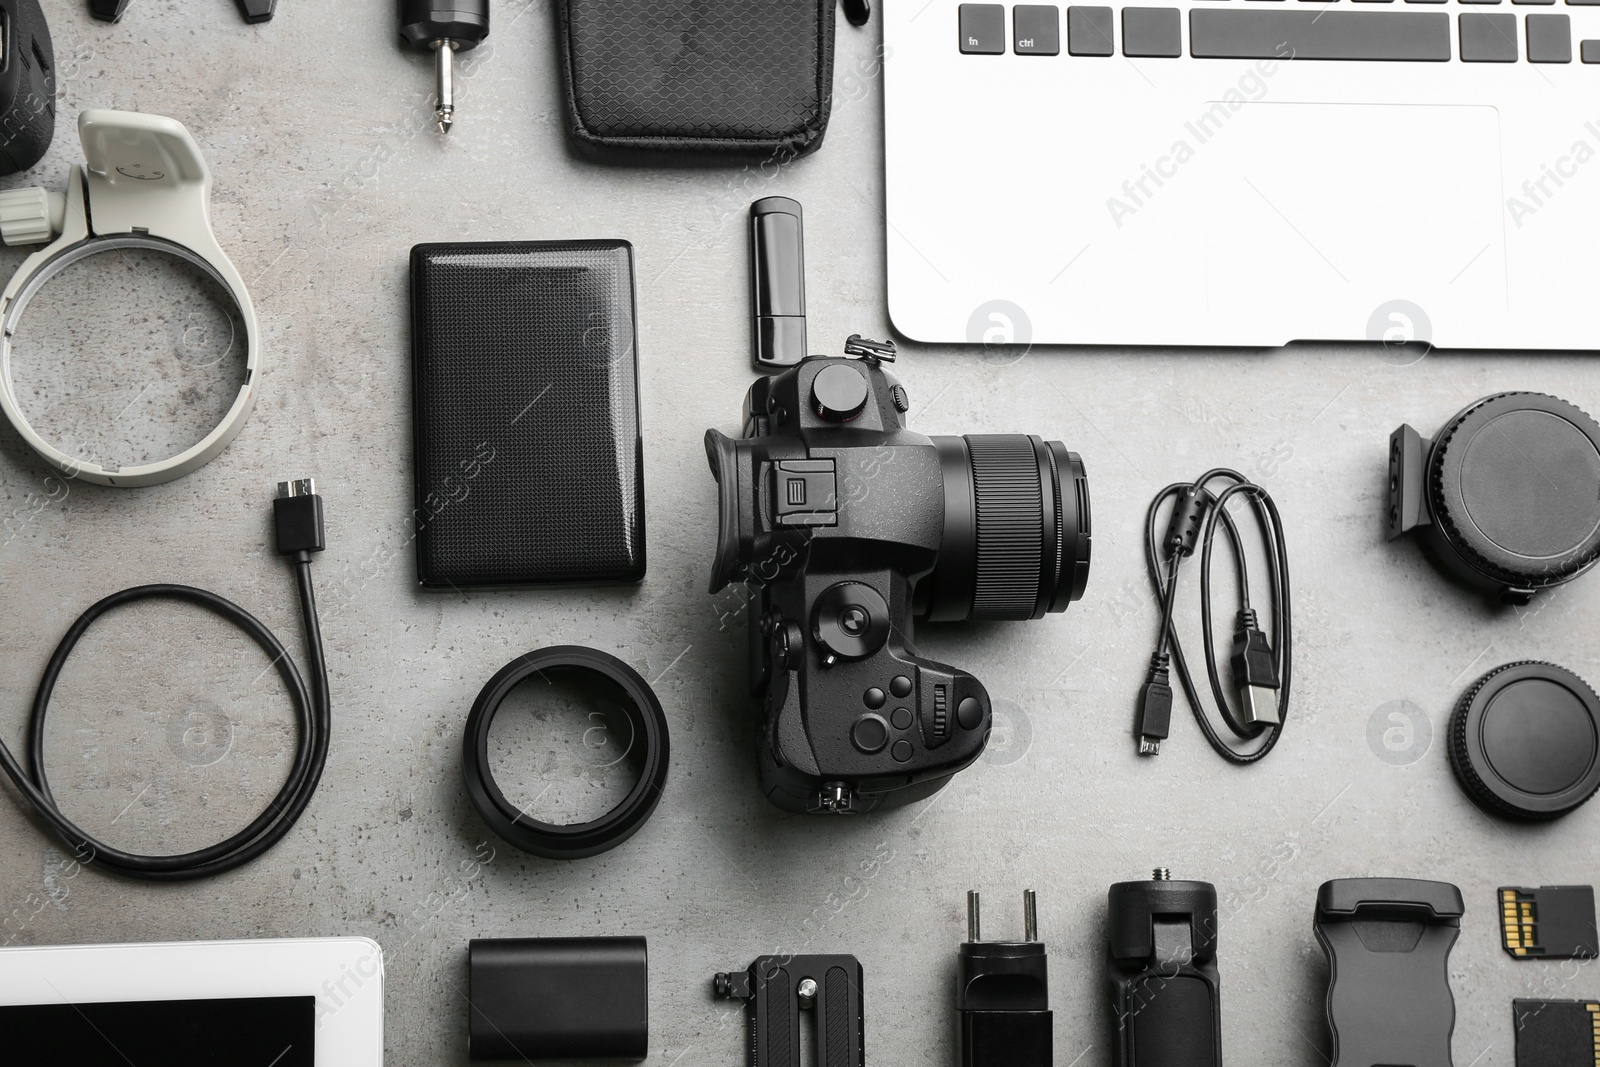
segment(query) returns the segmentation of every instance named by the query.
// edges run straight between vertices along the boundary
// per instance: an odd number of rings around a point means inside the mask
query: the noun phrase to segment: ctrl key
[[[1005,7],[1000,4],[960,4],[959,9],[960,53],[967,54],[1001,55],[1006,52]]]
[[[1586,40],[1581,42],[1580,49],[1580,57],[1583,64],[1600,64],[1600,40]]]
[[[1026,5],[1018,4],[1012,10],[1014,38],[1013,44],[1015,53],[1019,55],[1031,55],[1054,56],[1060,53],[1059,9],[1052,5]]]

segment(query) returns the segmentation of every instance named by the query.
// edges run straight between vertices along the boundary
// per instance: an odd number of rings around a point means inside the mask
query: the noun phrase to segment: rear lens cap
[[[1511,818],[1530,820],[1554,819],[1583,805],[1600,786],[1600,699],[1581,678],[1559,666],[1535,661],[1523,661],[1502,666],[1481,678],[1460,700],[1451,719],[1448,751],[1452,768],[1462,789],[1485,810]]]

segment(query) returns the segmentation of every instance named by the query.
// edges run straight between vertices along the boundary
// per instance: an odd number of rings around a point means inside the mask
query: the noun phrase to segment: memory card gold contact
[[[1597,935],[1594,890],[1588,886],[1546,886],[1537,888],[1500,888],[1499,895],[1503,948],[1515,958],[1568,959],[1596,958],[1600,939]]]

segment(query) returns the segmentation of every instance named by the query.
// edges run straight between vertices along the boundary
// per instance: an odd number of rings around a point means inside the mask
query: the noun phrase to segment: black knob
[[[831,422],[846,422],[858,416],[864,409],[869,396],[868,382],[860,370],[848,363],[836,363],[825,367],[816,374],[812,386],[812,406],[818,417]]]
[[[1561,584],[1577,576],[1600,559],[1600,426],[1580,409],[1558,398],[1531,393],[1506,393],[1484,398],[1458,415],[1436,438],[1427,471],[1428,497],[1439,533],[1469,566],[1490,581],[1516,589],[1538,589]]]
[[[804,638],[802,630],[795,622],[779,618],[771,628],[769,649],[772,663],[776,669],[785,671],[799,668],[803,664]]]
[[[1452,769],[1463,790],[1486,810],[1511,818],[1543,821],[1564,815],[1585,803],[1600,786],[1600,700],[1581,678],[1562,668],[1533,660],[1504,665],[1481,678],[1460,700],[1450,722],[1448,752]]]
[[[845,659],[861,659],[873,654],[885,644],[891,628],[888,604],[874,588],[861,582],[848,581],[834,584],[823,591],[817,599],[813,612],[813,634],[824,650],[830,655]]]

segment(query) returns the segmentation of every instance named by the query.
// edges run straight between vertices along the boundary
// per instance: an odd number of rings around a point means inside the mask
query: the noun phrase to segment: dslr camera
[[[906,429],[907,392],[884,368],[895,347],[851,337],[844,357],[811,357],[752,384],[744,407],[742,440],[709,429],[705,439],[712,472],[719,484],[719,541],[709,587],[712,594],[737,581],[753,587],[749,613],[751,682],[759,713],[758,763],[761,787],[773,804],[792,812],[848,814],[929,796],[982,755],[991,730],[991,700],[981,680],[964,670],[919,656],[913,641],[914,621],[1037,619],[1081,598],[1088,577],[1091,539],[1088,483],[1081,459],[1059,443],[1020,433],[926,437]]]

